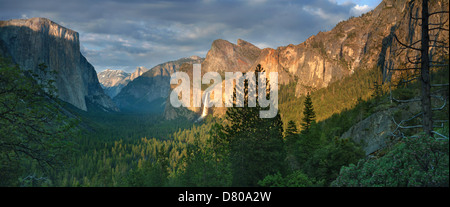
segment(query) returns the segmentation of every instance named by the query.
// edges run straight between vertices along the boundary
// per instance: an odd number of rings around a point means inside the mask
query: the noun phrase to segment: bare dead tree
[[[440,57],[444,56],[448,57],[449,45],[448,33],[449,31],[448,25],[449,17],[448,19],[449,10],[444,10],[429,12],[429,0],[422,0],[420,16],[418,12],[412,11],[417,0],[410,3],[409,18],[412,23],[420,26],[421,34],[419,40],[412,40],[407,43],[400,41],[397,35],[393,34],[394,39],[400,46],[398,56],[403,54],[406,58],[406,63],[403,67],[388,69],[391,74],[396,71],[407,72],[407,78],[400,81],[400,83],[408,83],[414,81],[419,81],[421,85],[421,91],[420,98],[415,98],[408,100],[398,100],[391,96],[391,101],[395,101],[400,103],[417,102],[421,102],[421,112],[413,116],[398,123],[393,118],[393,122],[398,126],[393,132],[397,132],[401,129],[422,128],[425,133],[430,136],[434,134],[448,139],[448,137],[434,131],[434,128],[433,111],[444,109],[447,103],[445,98],[437,94],[440,90],[432,91],[432,87],[449,87],[448,83],[431,84],[431,68],[444,67],[448,69],[448,65]],[[421,125],[409,126],[404,126],[405,123],[419,117],[422,117]],[[432,103],[432,97],[443,102],[442,107],[433,108]],[[449,120],[439,120],[441,123]],[[410,34],[415,32],[409,31]]]

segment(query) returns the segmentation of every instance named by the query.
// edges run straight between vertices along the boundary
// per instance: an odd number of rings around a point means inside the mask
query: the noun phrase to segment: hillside
[[[170,86],[170,75],[179,69],[182,64],[187,63],[191,64],[196,63],[201,63],[204,59],[193,55],[192,57],[186,58],[181,58],[181,59],[160,64],[152,68],[127,84],[113,100],[121,110],[125,111],[146,112],[156,112],[161,113],[165,106],[165,99],[169,96]]]

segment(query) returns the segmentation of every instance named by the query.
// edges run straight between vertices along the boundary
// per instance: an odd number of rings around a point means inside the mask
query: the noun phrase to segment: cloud
[[[364,5],[360,6],[361,5],[356,5],[350,10],[350,14],[353,16],[359,16],[364,13],[366,13],[373,9],[374,8],[369,7],[368,5]]]
[[[254,0],[250,1],[238,0],[196,0],[148,1],[144,0],[114,1],[101,0],[97,1],[80,0],[76,1],[66,1],[44,0],[37,1],[25,0],[1,0],[0,19],[5,19],[35,17],[45,17],[81,33],[80,37],[82,52],[95,67],[98,72],[108,68],[125,69],[129,72],[141,65],[150,68],[160,63],[194,55],[205,57],[213,41],[220,38],[235,43],[238,38],[243,39],[261,47],[274,47],[292,44],[298,44],[320,31],[330,30],[335,24],[352,16],[356,16],[370,9],[366,4],[328,0],[317,0],[313,1],[301,0]]]

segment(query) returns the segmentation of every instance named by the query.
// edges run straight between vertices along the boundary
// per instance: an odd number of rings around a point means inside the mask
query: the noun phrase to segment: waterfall
[[[205,94],[204,97],[203,106],[201,115],[197,120],[196,122],[198,122],[204,119],[208,114],[208,109],[207,107],[210,94],[210,92],[205,91],[204,94]]]

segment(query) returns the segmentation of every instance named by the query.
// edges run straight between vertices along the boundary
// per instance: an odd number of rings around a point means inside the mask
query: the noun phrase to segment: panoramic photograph
[[[280,189],[347,187],[449,187],[449,0],[273,0],[112,1],[0,0],[0,187],[152,187],[178,189],[172,196],[177,202],[191,201],[206,204],[222,201],[267,201],[281,193]],[[219,194],[210,194],[204,187],[229,187],[213,189]],[[253,187],[241,192],[235,191],[241,187]],[[196,186],[197,193],[187,191]],[[204,194],[199,194],[198,189],[205,189]]]

